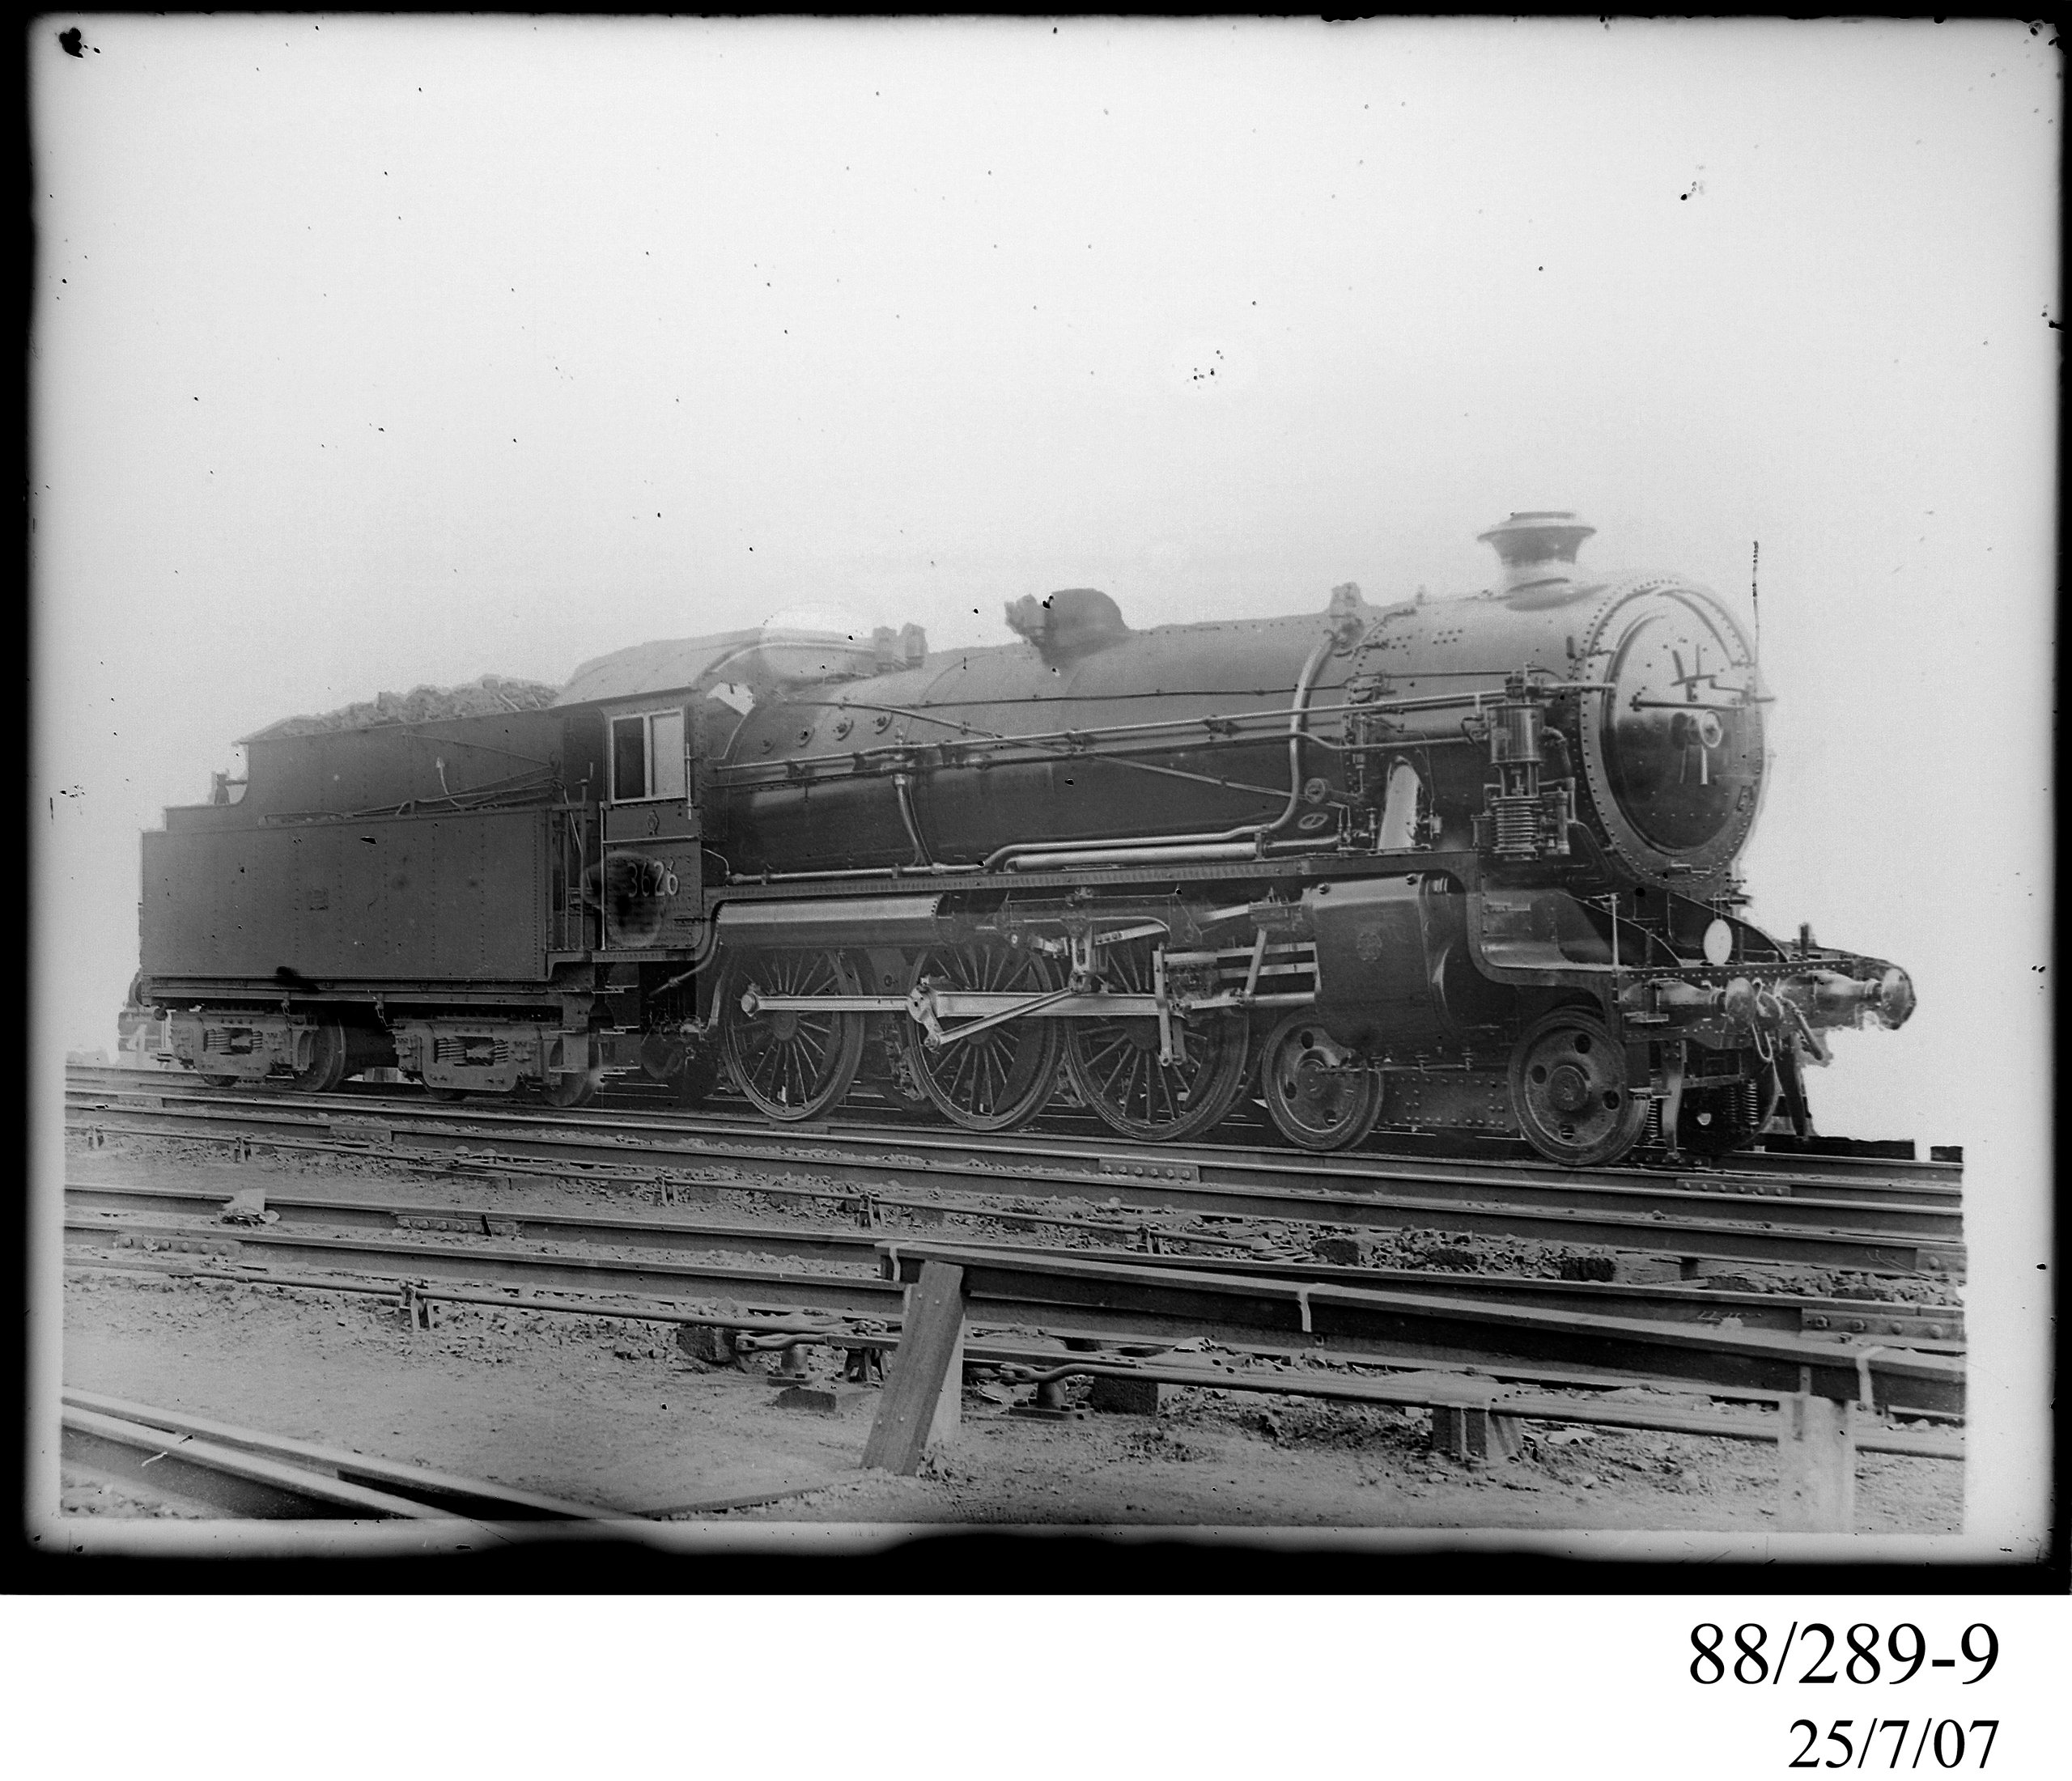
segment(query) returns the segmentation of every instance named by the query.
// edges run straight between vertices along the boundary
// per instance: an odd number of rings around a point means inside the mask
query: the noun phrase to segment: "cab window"
[[[616,801],[683,797],[686,790],[683,715],[681,708],[614,719],[611,726],[612,797]]]

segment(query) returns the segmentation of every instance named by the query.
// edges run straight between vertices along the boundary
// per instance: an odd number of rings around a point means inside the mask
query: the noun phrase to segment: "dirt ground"
[[[1424,1411],[1330,1404],[1289,1394],[1168,1387],[1157,1416],[1102,1414],[1057,1423],[1010,1415],[997,1385],[966,1391],[961,1434],[915,1479],[858,1469],[876,1393],[865,1392],[840,1415],[780,1407],[766,1357],[744,1370],[709,1367],[679,1352],[666,1326],[497,1308],[441,1306],[437,1329],[403,1328],[393,1298],[119,1274],[67,1272],[63,1376],[68,1385],[641,1514],[667,1514],[718,1496],[790,1491],[777,1500],[720,1512],[732,1520],[1759,1531],[1775,1526],[1776,1450],[1766,1444],[1642,1431],[1530,1423],[1523,1457],[1471,1469],[1430,1451]],[[1866,1454],[1859,1460],[1857,1527],[1862,1533],[1939,1533],[1962,1531],[1962,1465],[1956,1462]],[[71,1164],[85,1178],[346,1193],[400,1198],[393,1177],[81,1151]],[[63,1507],[70,1514],[161,1513],[139,1497],[68,1474]],[[599,1206],[598,1189],[529,1182],[507,1190],[506,1205]],[[766,1222],[769,1202],[697,1212]],[[418,1181],[410,1198],[456,1199],[452,1185]],[[812,1372],[831,1380],[839,1357],[809,1349]]]

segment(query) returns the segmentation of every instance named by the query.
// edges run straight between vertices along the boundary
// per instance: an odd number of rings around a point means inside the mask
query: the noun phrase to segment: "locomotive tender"
[[[1556,1163],[1600,1164],[1647,1143],[1713,1155],[1747,1143],[1777,1117],[1809,1130],[1801,1075],[1834,1027],[1902,1024],[1914,1001],[1907,974],[1887,961],[1769,936],[1747,922],[1734,868],[1761,802],[1765,696],[1743,634],[1714,596],[1678,576],[1594,579],[1576,566],[1588,528],[1568,513],[1529,512],[1483,533],[1502,561],[1498,585],[1467,596],[1371,604],[1347,583],[1321,614],[1132,630],[1106,594],[1077,588],[1008,609],[1017,643],[931,653],[916,626],[858,639],[769,629],[628,648],[584,664],[548,710],[248,738],[248,777],[144,835],[139,1001],[159,1014],[174,1056],[212,1080],[280,1078],[319,1091],[372,1066],[396,1068],[439,1097],[529,1089],[560,1107],[587,1100],[608,1070],[640,1069],[699,1101],[725,1076],[771,1120],[824,1118],[858,1085],[974,1132],[1014,1128],[1062,1096],[1134,1140],[1180,1140],[1207,1131],[1250,1092],[1294,1145],[1335,1151],[1386,1127],[1522,1136]]]

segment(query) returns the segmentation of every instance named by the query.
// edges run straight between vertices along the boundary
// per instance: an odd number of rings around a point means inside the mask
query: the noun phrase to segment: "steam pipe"
[[[1025,871],[1068,871],[1082,867],[1137,867],[1196,863],[1231,862],[1332,854],[1339,851],[1335,842],[1191,842],[1178,837],[1173,842],[1144,844],[1117,842],[1105,843],[1101,850],[1063,854],[1040,843],[1031,851],[1017,856],[1009,863],[1010,869]]]
[[[918,870],[935,870],[935,865],[921,833],[912,795],[912,774],[902,770],[893,774],[899,812],[914,850],[913,867]]]
[[[788,766],[864,762],[880,757],[910,755],[918,748],[959,748],[974,751],[989,744],[1013,748],[1151,736],[1163,732],[1263,723],[1289,716],[1352,711],[1385,714],[1436,711],[1469,705],[1479,712],[1485,702],[1503,697],[1501,689],[1292,707],[1021,734],[993,732],[959,724],[974,740],[959,743],[889,743],[863,748],[792,757],[783,761],[721,761],[712,770],[724,774],[781,773]],[[1526,672],[1548,679],[1554,694],[1613,690],[1609,682],[1560,679],[1552,669],[1532,668]],[[1420,677],[1501,678],[1505,670],[1425,670]],[[902,708],[814,701],[829,707],[898,711]],[[945,723],[953,722],[918,710],[910,715]],[[1307,741],[1329,746],[1306,733]]]
[[[1064,856],[1103,854],[1120,850],[1151,854],[1155,857],[1122,861],[1100,860],[1101,863],[1157,863],[1160,859],[1174,857],[1173,849],[1189,849],[1186,858],[1241,858],[1243,854],[1199,854],[1191,850],[1223,847],[1230,844],[1263,842],[1292,822],[1300,809],[1303,779],[1301,753],[1311,692],[1317,677],[1335,646],[1335,637],[1327,634],[1311,651],[1299,675],[1289,723],[1289,786],[1287,801],[1280,814],[1269,823],[1248,825],[1218,833],[1169,837],[1121,837],[1043,843],[1013,843],[996,850],[983,862],[986,870],[1000,870],[1025,854],[1038,854],[1047,860],[1057,858],[1063,870],[1076,863],[1094,863],[1094,860],[1076,861]]]

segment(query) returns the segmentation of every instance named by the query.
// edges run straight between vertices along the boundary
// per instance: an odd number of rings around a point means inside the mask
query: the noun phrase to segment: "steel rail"
[[[1140,1337],[1298,1330],[1347,1349],[1424,1359],[1556,1360],[1650,1379],[1791,1390],[1803,1376],[1824,1395],[1854,1397],[1859,1365],[1914,1393],[1904,1401],[1942,1413],[1962,1408],[1962,1363],[1952,1359],[1883,1343],[1874,1348],[1875,1367],[1830,1341],[1710,1326],[1607,1318],[1319,1283],[1254,1279],[1081,1260],[1056,1251],[1008,1253],[913,1243],[882,1245],[889,1279],[866,1279],[790,1270],[624,1260],[440,1245],[372,1236],[334,1237],[240,1228],[233,1235],[170,1230],[166,1240],[205,1241],[218,1253],[265,1255],[277,1262],[352,1269],[397,1279],[522,1282],[588,1293],[628,1293],[665,1300],[751,1296],[782,1307],[896,1319],[922,1259],[956,1258],[972,1282],[973,1316],[1011,1325],[1055,1323],[1061,1312],[1090,1334]],[[66,1245],[106,1243],[112,1234],[104,1221],[66,1215]]]
[[[68,1271],[159,1275],[177,1280],[207,1280],[302,1292],[342,1294],[408,1303],[447,1303],[485,1306],[503,1311],[561,1314],[777,1334],[812,1335],[834,1346],[896,1348],[898,1319],[803,1312],[783,1307],[727,1300],[725,1311],[688,1306],[683,1300],[588,1294],[542,1295],[529,1284],[513,1284],[495,1290],[461,1283],[440,1286],[398,1274],[316,1273],[293,1266],[281,1272],[265,1266],[191,1254],[121,1255],[82,1249],[68,1251],[64,1263]]]
[[[1879,1338],[1959,1351],[1966,1338],[1964,1309],[1889,1300],[1826,1299],[1811,1295],[1725,1290],[1703,1285],[1560,1280],[1520,1276],[1370,1267],[1248,1256],[1216,1257],[1213,1271],[1237,1277],[1327,1282],[1539,1306],[1563,1312],[1719,1325],[1730,1319],[1745,1328]],[[285,1223],[333,1230],[429,1231],[533,1242],[593,1244],[689,1253],[791,1254],[826,1262],[878,1264],[886,1233],[586,1213],[575,1215],[269,1193],[265,1206]],[[214,1222],[228,1198],[222,1190],[71,1180],[65,1185],[66,1211],[101,1221],[108,1231],[233,1238],[242,1228]],[[1066,1253],[1084,1258],[1161,1267],[1202,1267],[1204,1258],[1117,1249],[1075,1249]],[[190,1217],[192,1225],[125,1226],[113,1214]],[[987,1242],[982,1246],[1004,1253],[1044,1253],[1025,1244]]]
[[[1017,1351],[1008,1365],[1021,1369],[1041,1369],[1046,1377],[1087,1376],[1139,1380],[1212,1390],[1244,1389],[1346,1402],[1420,1409],[1471,1403],[1492,1414],[1527,1420],[1594,1425],[1774,1444],[1781,1439],[1780,1418],[1773,1411],[1782,1394],[1771,1394],[1773,1413],[1713,1414],[1623,1402],[1606,1402],[1581,1396],[1516,1390],[1481,1391],[1395,1378],[1267,1376],[1205,1366],[1032,1349]],[[1965,1452],[1962,1433],[1891,1429],[1872,1424],[1854,1432],[1857,1451],[1962,1461]],[[1000,1365],[998,1345],[970,1343],[966,1359]]]
[[[66,1463],[136,1488],[177,1498],[231,1516],[275,1519],[401,1519],[450,1520],[452,1512],[329,1476],[248,1451],[174,1434],[164,1429],[67,1406],[62,1411],[61,1457]]]
[[[421,1204],[267,1193],[266,1209],[289,1223],[340,1228],[432,1231],[550,1241],[593,1243],[680,1251],[728,1249],[750,1253],[793,1253],[823,1260],[873,1262],[877,1228],[834,1231],[731,1222],[702,1222],[652,1215],[576,1215],[515,1211],[461,1203]],[[161,1214],[207,1219],[207,1228],[236,1233],[217,1218],[231,1197],[224,1190],[72,1180],[65,1184],[67,1208],[86,1215]],[[1219,1251],[1254,1249],[1254,1240],[1213,1236],[1110,1220],[1051,1219],[1042,1214],[915,1200],[911,1206],[938,1221],[945,1215],[977,1217],[1013,1225],[1051,1224],[1124,1239],[1143,1232],[1166,1242],[1199,1240]],[[872,1215],[910,1202],[873,1198],[867,1206]],[[830,1190],[829,1211],[859,1202],[852,1197]]]
[[[1502,1163],[1340,1155],[1301,1156],[1212,1146],[1141,1147],[1049,1134],[1004,1138],[890,1126],[836,1127],[812,1122],[781,1128],[763,1122],[684,1116],[665,1119],[590,1113],[551,1113],[471,1102],[447,1110],[414,1096],[376,1105],[360,1098],[240,1096],[231,1091],[155,1094],[147,1091],[124,1093],[112,1105],[87,1092],[68,1092],[68,1104],[80,1111],[166,1111],[168,1099],[242,1112],[262,1121],[336,1113],[379,1123],[431,1122],[565,1135],[600,1134],[621,1142],[693,1139],[708,1145],[745,1145],[758,1153],[789,1154],[805,1139],[834,1147],[890,1143],[919,1156],[953,1155],[961,1164],[1022,1168],[1050,1160],[1092,1162],[1105,1174],[1178,1177],[1248,1185],[1324,1178],[1383,1188],[1413,1184],[1427,1193],[1539,1190],[1572,1198],[1586,1189],[1853,1202],[1935,1212],[1953,1222],[1959,1214],[1959,1189],[1886,1181],[1796,1181],[1755,1171],[1573,1170]]]
[[[1310,1155],[1227,1141],[1178,1144],[1132,1144],[1104,1131],[1039,1130],[1004,1135],[966,1134],[950,1127],[848,1119],[776,1126],[748,1113],[658,1112],[649,1096],[622,1090],[631,1106],[556,1113],[482,1099],[453,1105],[439,1117],[503,1121],[558,1129],[621,1130],[776,1144],[795,1143],[800,1134],[837,1145],[895,1143],[903,1148],[1000,1158],[1004,1163],[1057,1157],[1084,1158],[1110,1170],[1192,1171],[1202,1180],[1295,1175],[1392,1182],[1449,1181],[1467,1174],[1479,1180],[1645,1188],[1692,1192],[1924,1204],[1954,1211],[1962,1199],[1960,1164],[1902,1164],[1890,1159],[1739,1152],[1709,1164],[1691,1159],[1674,1170],[1633,1165],[1573,1170],[1525,1158],[1481,1160],[1359,1151]],[[321,1096],[295,1096],[284,1088],[214,1089],[185,1072],[107,1071],[91,1081],[75,1066],[67,1083],[68,1105],[96,1105],[102,1088],[118,1096],[116,1105],[146,1106],[174,1099],[254,1109],[326,1109],[403,1119],[428,1117],[438,1105],[388,1085],[367,1085]]]
[[[1399,1356],[1460,1359],[1478,1354],[1565,1362],[1692,1385],[1732,1385],[1785,1393],[1802,1391],[1844,1401],[1902,1402],[1947,1414],[1963,1409],[1965,1369],[1959,1359],[1879,1345],[1857,1351],[1785,1334],[1607,1319],[1321,1283],[1305,1284],[1083,1261],[1064,1254],[1008,1256],[956,1245],[887,1245],[888,1263],[911,1285],[930,1261],[962,1269],[970,1318],[1038,1324],[1066,1314],[1085,1326],[1145,1336],[1237,1327],[1313,1336],[1344,1347],[1382,1346]]]
[[[898,1315],[902,1289],[885,1279],[794,1270],[491,1249],[481,1245],[452,1246],[379,1236],[292,1233],[272,1228],[113,1226],[106,1220],[68,1212],[63,1223],[67,1247],[123,1240],[206,1245],[201,1253],[228,1257],[263,1256],[280,1265],[341,1267],[397,1279],[436,1279],[518,1283],[589,1294],[629,1293],[660,1299],[708,1299],[716,1293],[734,1295],[777,1292],[780,1306],[880,1317]]]
[[[209,1419],[66,1386],[61,1394],[64,1408],[94,1419],[111,1420],[153,1432],[156,1446],[189,1460],[228,1452],[251,1456],[267,1463],[269,1484],[287,1483],[300,1487],[320,1502],[333,1497],[327,1479],[346,1487],[335,1499],[347,1509],[363,1503],[372,1494],[401,1501],[401,1506],[369,1512],[420,1517],[435,1513],[481,1520],[588,1520],[614,1512],[558,1498]],[[270,1472],[276,1465],[312,1478],[281,1480]]]
[[[1881,1273],[1959,1272],[1964,1253],[1952,1220],[1898,1206],[1867,1221],[1899,1228],[1867,1228],[1863,1204],[1743,1199],[1653,1189],[1563,1188],[1544,1181],[1418,1177],[1407,1183],[1416,1193],[1384,1192],[1378,1177],[1331,1185],[1292,1164],[1277,1169],[1278,1179],[1319,1185],[1250,1187],[1149,1177],[1155,1164],[1127,1164],[1143,1174],[1029,1168],[1008,1177],[965,1147],[860,1156],[858,1143],[780,1136],[722,1140],[664,1126],[643,1143],[620,1132],[541,1121],[482,1123],[472,1111],[456,1122],[418,1117],[373,1122],[307,1109],[83,1109],[66,1126],[93,1143],[95,1131],[228,1140],[234,1145],[348,1149],[380,1145],[373,1153],[401,1160],[407,1150],[466,1156],[478,1168],[514,1160],[681,1170],[707,1168],[715,1161],[755,1165],[767,1180],[721,1185],[740,1192],[805,1191],[824,1197],[827,1181],[895,1189],[922,1177],[981,1194],[1106,1200],[1116,1206],[1394,1228],[1436,1228],[1634,1249],[1705,1259],[1777,1262]]]
[[[1671,1409],[1574,1396],[1648,1384],[1624,1375],[1509,1363],[1492,1356],[1475,1363],[1429,1356],[1406,1361],[1372,1354],[1317,1350],[1237,1330],[1214,1346],[1276,1368],[1272,1372],[1204,1356],[1198,1363],[1175,1362],[1166,1342],[1116,1342],[1081,1331],[1051,1329],[1032,1333],[1049,1346],[1000,1339],[980,1329],[965,1348],[968,1366],[1057,1368],[1221,1389],[1417,1404],[1458,1401],[1463,1390],[1480,1390],[1492,1380],[1569,1394],[1548,1401],[1572,1407],[1575,1414],[1539,1412],[1549,1418],[1735,1436],[1734,1429]],[[734,1305],[726,1312],[688,1311],[671,1301],[553,1298],[450,1287],[411,1288],[418,1300],[479,1305],[503,1310],[728,1329],[763,1336],[792,1334],[846,1350],[897,1351],[900,1319],[839,1326],[775,1307]],[[66,1261],[74,1270],[159,1274],[299,1291],[390,1296],[396,1284],[333,1275],[275,1274],[260,1269],[77,1257]],[[1870,1426],[1856,1436],[1859,1450],[1960,1458],[1949,1436]],[[1437,1384],[1412,1385],[1367,1374],[1342,1380],[1298,1363],[1328,1368],[1403,1369],[1441,1376]],[[1788,1393],[1714,1384],[1704,1389],[1709,1397],[1777,1406]],[[1458,1387],[1445,1383],[1449,1373],[1463,1376]],[[773,1384],[789,1383],[788,1375],[767,1375]]]

